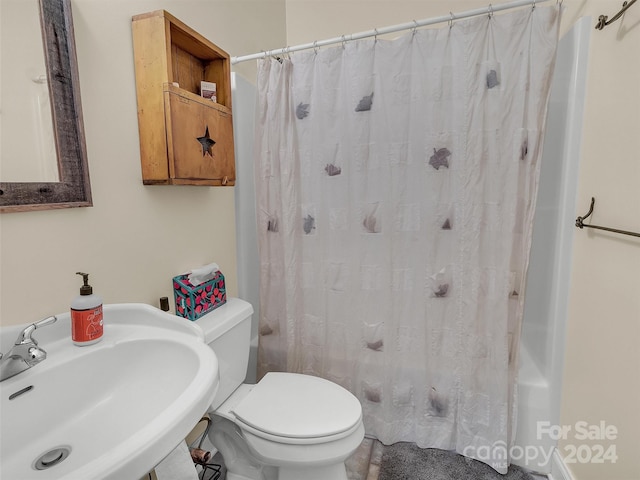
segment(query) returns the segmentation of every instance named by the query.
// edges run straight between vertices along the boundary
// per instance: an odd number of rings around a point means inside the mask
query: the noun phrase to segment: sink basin
[[[0,383],[0,410],[2,417],[0,424],[0,478],[25,480],[34,479],[139,479],[153,468],[181,442],[208,409],[219,383],[217,357],[205,343],[201,330],[191,322],[143,304],[104,305],[104,334],[102,340],[94,345],[79,347],[71,343],[69,314],[58,315],[57,323],[36,330],[33,336],[47,353],[47,358],[37,365]],[[6,353],[25,325],[0,328],[0,351]]]

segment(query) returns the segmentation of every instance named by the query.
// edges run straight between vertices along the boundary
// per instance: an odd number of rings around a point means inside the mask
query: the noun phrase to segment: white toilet
[[[358,447],[364,438],[361,405],[355,396],[335,383],[313,376],[290,373],[269,373],[255,385],[243,384],[247,370],[250,346],[252,305],[238,298],[229,298],[227,303],[197,320],[196,324],[204,331],[206,341],[217,355],[220,369],[220,385],[209,411],[212,421],[209,438],[224,458],[228,480],[347,480],[344,462]]]

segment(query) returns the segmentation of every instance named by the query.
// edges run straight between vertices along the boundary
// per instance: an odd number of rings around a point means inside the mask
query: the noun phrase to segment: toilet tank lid
[[[204,315],[195,321],[195,324],[202,329],[205,337],[205,343],[209,344],[238,324],[252,315],[254,311],[252,305],[248,302],[238,298],[232,297],[227,299],[226,303],[218,307],[210,313]]]

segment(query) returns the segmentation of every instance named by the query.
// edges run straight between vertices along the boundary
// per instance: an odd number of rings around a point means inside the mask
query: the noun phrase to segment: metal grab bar
[[[588,224],[584,224],[583,221],[589,217],[593,213],[595,202],[595,198],[592,196],[590,208],[587,214],[583,216],[578,216],[575,223],[575,226],[581,229],[584,227],[591,228],[608,231],[620,234],[628,235],[638,237],[640,237],[640,233],[628,231],[612,228],[593,225]]]
[[[601,31],[605,27],[619,19],[623,15],[627,9],[633,5],[637,0],[632,0],[628,2],[626,0],[623,4],[622,9],[610,20],[608,20],[608,16],[604,15],[599,15],[598,22],[595,28]]]

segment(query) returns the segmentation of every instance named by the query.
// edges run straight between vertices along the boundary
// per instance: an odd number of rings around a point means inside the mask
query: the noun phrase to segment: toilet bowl
[[[355,396],[337,384],[318,377],[301,374],[277,372],[268,373],[255,385],[243,384],[249,359],[252,305],[238,298],[229,298],[227,303],[195,321],[205,334],[205,340],[217,355],[220,367],[220,386],[209,411],[212,423],[208,438],[222,455],[227,469],[227,480],[347,480],[344,461],[358,448],[364,437],[361,405]]]

